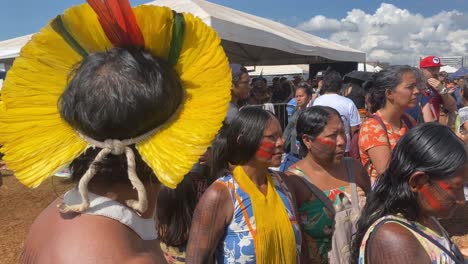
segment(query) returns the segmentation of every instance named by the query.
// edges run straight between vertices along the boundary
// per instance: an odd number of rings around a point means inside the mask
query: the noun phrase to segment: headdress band
[[[81,196],[82,202],[81,204],[73,205],[66,205],[64,202],[58,205],[59,209],[62,213],[73,212],[81,213],[89,208],[89,192],[87,187],[89,182],[96,175],[96,163],[100,162],[109,154],[120,155],[125,153],[127,160],[127,168],[128,177],[134,189],[136,189],[138,194],[138,200],[126,200],[127,205],[138,212],[143,213],[147,210],[148,201],[147,200],[146,190],[143,184],[136,174],[136,168],[134,152],[129,146],[145,140],[151,137],[158,129],[154,129],[138,137],[124,140],[108,139],[103,142],[98,141],[79,133],[82,138],[92,146],[102,148],[93,161],[88,169],[80,180],[78,185],[78,189]]]

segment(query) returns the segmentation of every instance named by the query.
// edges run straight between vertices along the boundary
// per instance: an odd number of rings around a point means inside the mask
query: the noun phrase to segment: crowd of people
[[[55,19],[28,43],[10,71],[3,89],[0,114],[0,143],[6,164],[25,185],[34,187],[65,166],[69,166],[74,187],[43,210],[33,223],[25,240],[19,263],[341,263],[466,263],[467,252],[458,248],[437,219],[450,217],[465,203],[468,178],[468,79],[450,80],[440,70],[440,59],[434,55],[422,59],[419,68],[402,65],[389,66],[366,80],[348,80],[332,69],[321,71],[307,81],[298,76],[291,81],[281,76],[273,79],[271,85],[261,76],[253,79],[242,65],[230,64],[214,31],[196,18],[153,6],[131,8],[128,2],[88,0],[88,5],[74,7]],[[280,107],[287,108],[287,119],[278,118]],[[54,78],[36,79],[38,72],[50,74]],[[84,21],[89,24],[77,26],[73,21]],[[148,19],[149,15],[163,18],[159,21]],[[155,38],[165,45],[152,43]],[[449,120],[443,124],[441,116]]]

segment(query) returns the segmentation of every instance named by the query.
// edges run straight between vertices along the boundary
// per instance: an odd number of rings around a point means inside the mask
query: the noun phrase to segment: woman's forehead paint
[[[336,146],[336,142],[330,139],[322,137],[317,136],[316,139],[319,143],[335,148]]]

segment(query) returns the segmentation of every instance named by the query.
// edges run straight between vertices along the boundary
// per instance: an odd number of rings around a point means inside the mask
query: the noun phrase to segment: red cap
[[[424,58],[420,61],[420,68],[438,67],[445,66],[440,63],[440,58],[436,56],[428,56]]]

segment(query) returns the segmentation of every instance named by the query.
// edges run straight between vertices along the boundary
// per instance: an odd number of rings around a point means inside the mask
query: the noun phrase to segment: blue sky
[[[299,23],[317,15],[323,15],[327,17],[339,19],[346,16],[347,12],[354,8],[358,8],[368,13],[374,12],[380,5],[381,1],[357,0],[327,0],[323,1],[309,0],[212,0],[210,1],[249,13],[283,22],[291,26],[295,26]],[[83,0],[0,0],[0,24],[3,25],[0,31],[0,40],[3,40],[19,36],[36,32],[52,18],[56,15],[63,12],[66,8],[72,5],[83,3]],[[421,14],[424,16],[431,16],[443,10],[451,10],[468,11],[468,5],[466,0],[445,0],[407,1],[398,0],[396,1],[384,1],[400,8],[407,9],[412,12]],[[148,2],[148,0],[130,0],[132,5],[136,5]]]
[[[212,2],[259,16],[268,18],[356,49],[366,52],[368,60],[412,64],[418,57],[431,54],[443,56],[468,56],[468,0],[389,0],[385,1],[361,0],[325,0],[321,1],[311,0],[209,0]],[[0,41],[36,32],[52,18],[61,13],[68,7],[85,2],[85,0],[0,0],[0,23],[3,27],[0,31]],[[132,5],[137,5],[149,2],[149,0],[130,0]]]

